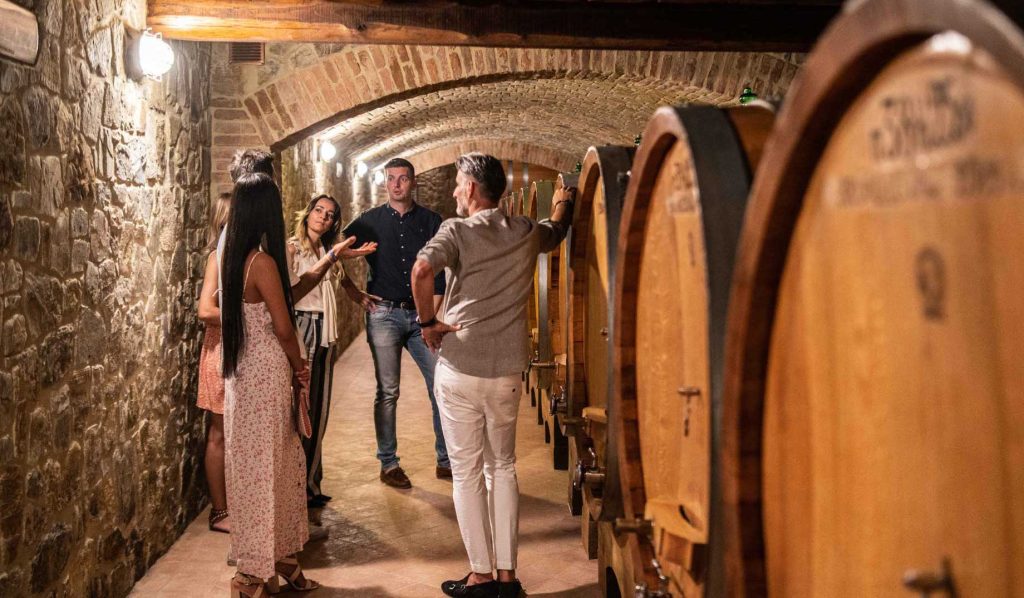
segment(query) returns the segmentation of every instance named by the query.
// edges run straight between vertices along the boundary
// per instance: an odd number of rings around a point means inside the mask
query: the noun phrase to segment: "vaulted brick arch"
[[[569,76],[584,74],[638,82],[679,83],[707,90],[708,100],[735,97],[744,83],[751,82],[764,88],[788,84],[797,67],[778,55],[757,53],[672,52],[528,49],[379,45],[375,46],[348,46],[340,51],[323,57],[315,64],[294,70],[242,98],[242,103],[265,143],[272,145],[286,143],[293,136],[311,132],[323,124],[356,108],[369,107],[387,98],[399,99],[405,94],[417,95],[426,91],[460,86],[497,77],[516,75],[523,78],[559,73]]]
[[[658,106],[703,99],[704,90],[677,84],[653,85],[635,82],[582,78],[540,78],[527,80],[496,81],[425,94],[373,109],[339,123],[319,133],[317,137],[329,139],[349,158],[375,165],[397,155],[413,155],[441,145],[449,145],[458,139],[478,137],[521,141],[580,156],[593,144],[630,143]]]
[[[432,148],[415,154],[404,156],[411,161],[418,172],[424,172],[453,163],[462,154],[477,151],[492,155],[504,161],[509,160],[539,165],[558,171],[571,171],[578,159],[575,155],[554,149],[513,140],[489,139],[482,138],[458,141],[439,147]]]
[[[733,100],[747,82],[764,95],[781,96],[799,67],[799,57],[785,54],[526,49],[382,45],[374,46],[351,45],[326,48],[319,47],[307,59],[277,66],[272,73],[261,73],[257,83],[238,86],[235,95],[213,98],[213,173],[215,180],[223,184],[231,152],[237,147],[257,145],[282,149],[337,124],[402,102],[428,96],[437,98],[461,89],[518,81],[564,81],[567,86],[585,80],[596,89],[599,84],[614,85],[635,90],[634,99],[649,93],[690,101],[717,104]],[[622,143],[638,130],[637,118],[625,119],[616,138]],[[599,139],[576,139],[572,146],[577,152]],[[423,153],[430,147],[401,147],[402,152]],[[517,141],[539,144],[539,140],[523,137]],[[451,145],[451,138],[431,142]],[[234,75],[229,69],[221,71],[227,79]],[[646,107],[636,112],[650,116]],[[394,152],[394,146],[380,152]],[[457,133],[461,137],[469,128]]]

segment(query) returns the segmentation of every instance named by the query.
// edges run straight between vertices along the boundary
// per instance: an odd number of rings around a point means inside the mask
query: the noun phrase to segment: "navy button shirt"
[[[402,216],[388,204],[370,209],[362,213],[342,231],[347,236],[355,236],[357,240],[353,246],[357,247],[367,242],[378,242],[377,251],[365,257],[369,267],[367,293],[392,301],[411,301],[412,294],[410,274],[418,253],[438,231],[443,218],[437,213],[413,202],[412,208]],[[434,295],[443,295],[445,290],[445,274],[442,270],[435,276]]]

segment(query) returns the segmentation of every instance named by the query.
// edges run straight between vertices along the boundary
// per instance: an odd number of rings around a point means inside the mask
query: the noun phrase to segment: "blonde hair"
[[[319,194],[312,197],[303,210],[296,212],[296,218],[293,233],[294,237],[304,254],[315,253],[308,236],[307,226],[308,216],[320,200],[325,199],[333,203],[335,207],[335,216],[331,228],[324,232],[320,239],[321,244],[326,247],[333,245],[340,233],[341,225],[341,206],[332,196],[325,194]]]
[[[232,193],[224,192],[219,195],[218,199],[211,203],[208,237],[208,247],[211,251],[216,249],[222,229],[226,226],[229,217]]]

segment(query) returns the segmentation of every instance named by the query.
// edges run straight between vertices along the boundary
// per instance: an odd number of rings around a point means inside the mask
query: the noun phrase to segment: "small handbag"
[[[308,387],[299,386],[293,389],[293,412],[296,429],[301,438],[310,438],[312,434],[312,427],[309,415],[309,396]]]

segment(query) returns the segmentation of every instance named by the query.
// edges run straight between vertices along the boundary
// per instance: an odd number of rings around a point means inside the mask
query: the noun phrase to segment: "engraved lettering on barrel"
[[[942,321],[945,315],[944,305],[946,286],[945,264],[941,255],[934,247],[926,246],[918,252],[915,265],[917,288],[922,298],[924,315],[928,320]]]
[[[886,96],[881,101],[882,113],[880,125],[869,133],[872,156],[877,161],[905,158],[958,143],[975,128],[975,112],[974,99],[963,86],[961,80],[950,77],[930,81],[922,93]]]
[[[1000,194],[1007,185],[999,164],[994,160],[980,158],[976,156],[968,156],[956,162],[954,166],[955,170],[956,192],[959,197],[967,199],[972,198],[986,198]]]

